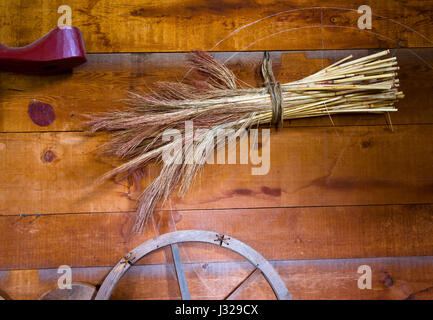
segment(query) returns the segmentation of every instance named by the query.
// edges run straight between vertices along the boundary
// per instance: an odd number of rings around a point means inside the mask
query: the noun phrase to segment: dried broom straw
[[[215,143],[219,145],[218,131],[222,129],[233,129],[233,135],[227,139],[235,139],[253,125],[266,124],[273,124],[277,126],[285,119],[293,119],[347,113],[380,113],[397,111],[395,103],[404,96],[402,92],[398,91],[399,81],[396,77],[399,68],[395,57],[382,58],[389,54],[388,50],[353,60],[349,56],[301,80],[283,84],[276,82],[273,75],[270,58],[266,53],[262,66],[262,72],[265,82],[265,88],[242,88],[235,76],[226,66],[217,61],[209,54],[202,52],[195,53],[190,60],[195,71],[206,80],[190,79],[188,83],[170,82],[157,83],[156,90],[147,95],[131,94],[129,101],[130,106],[123,111],[117,111],[91,116],[88,124],[92,132],[107,131],[111,133],[111,140],[104,145],[104,152],[111,156],[126,159],[125,163],[104,175],[100,181],[123,174],[123,178],[134,175],[151,161],[161,161],[163,152],[173,149],[175,141],[163,141],[162,136],[166,129],[174,128],[185,134],[185,121],[192,120],[196,128],[208,129],[195,133],[193,137],[184,137],[182,142],[183,150],[176,151],[174,156],[176,160],[170,163],[163,163],[159,176],[151,182],[139,197],[138,213],[134,231],[141,231],[158,202],[164,202],[172,191],[179,185],[179,196],[185,195],[197,173],[208,157],[213,155]],[[193,162],[184,160],[195,158]]]

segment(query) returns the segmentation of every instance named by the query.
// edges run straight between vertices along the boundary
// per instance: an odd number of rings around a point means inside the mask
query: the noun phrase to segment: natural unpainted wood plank
[[[89,55],[89,62],[72,73],[48,77],[0,73],[0,132],[53,131],[85,130],[83,114],[120,109],[125,106],[124,100],[127,96],[127,92],[146,92],[157,81],[165,80],[180,81],[188,71],[187,60],[188,53],[153,53],[151,54],[107,54]],[[431,99],[433,71],[433,49],[398,49],[392,52],[398,59],[401,70],[399,71],[401,87],[407,97],[398,103],[399,112],[391,114],[393,124],[433,123],[433,99]],[[351,54],[355,57],[362,57],[372,52],[368,50],[345,50],[341,51],[271,52],[273,67],[277,79],[282,82],[294,81],[309,75],[338,60]],[[263,52],[233,53],[215,53],[216,60],[225,61],[229,59],[227,64],[241,80],[257,88],[263,85],[260,73],[260,66],[263,56]],[[368,125],[387,124],[384,115],[357,114],[333,116],[332,121],[327,117],[294,120],[290,122],[286,122],[284,126],[315,126]],[[28,113],[29,104],[36,100],[52,106],[55,114],[55,120],[48,126],[41,127],[34,123]]]
[[[405,257],[399,258],[322,260],[276,261],[271,263],[281,277],[294,299],[433,299],[433,257]],[[143,266],[133,266],[119,283],[112,295],[112,299],[180,299],[174,268],[170,265],[147,265]],[[222,299],[254,269],[247,263],[233,262],[231,263],[206,263],[185,265],[185,272],[190,284],[192,299]],[[13,299],[38,299],[43,293],[56,287],[58,278],[57,269],[22,271],[0,271],[0,287]],[[111,268],[74,268],[72,273],[75,280],[89,283],[95,285],[100,285]],[[237,299],[275,299],[272,290],[261,275]],[[360,275],[357,271],[360,265],[369,265],[372,271],[372,289],[360,290],[357,285]],[[21,281],[14,281],[17,277]]]
[[[268,175],[252,175],[253,165],[206,165],[196,179],[192,188],[182,200],[175,193],[163,207],[170,209],[215,209],[219,208],[351,205],[431,203],[433,191],[433,144],[429,143],[433,134],[433,125],[394,125],[394,133],[386,127],[371,126],[330,128],[288,128],[271,132],[270,142],[260,145],[263,152],[270,143],[270,165]],[[109,181],[97,186],[93,184],[102,174],[113,167],[114,162],[94,154],[96,146],[104,141],[102,136],[90,138],[85,133],[0,133],[0,171],[4,173],[0,177],[0,214],[29,214],[130,211],[135,209],[135,198],[139,193],[126,181],[119,182]],[[144,184],[149,183],[159,173],[157,166],[150,166],[144,170]]]
[[[0,180],[5,183],[0,188],[0,210],[5,213],[22,214],[28,213],[37,214],[44,212],[58,212],[58,205],[63,206],[63,212],[97,211],[104,206],[94,206],[96,199],[117,211],[128,207],[132,203],[121,193],[126,191],[125,187],[111,183],[96,187],[91,177],[100,175],[112,166],[100,158],[96,158],[90,150],[95,150],[97,143],[103,141],[99,138],[93,139],[88,139],[85,134],[68,133],[64,134],[48,133],[24,134],[4,134],[0,140],[0,164],[2,174]],[[12,210],[8,210],[8,198],[16,204]],[[48,200],[52,204],[47,207],[42,203]],[[51,199],[54,195],[57,200]]]
[[[49,291],[43,295],[40,299],[43,300],[89,300],[93,299],[97,292],[96,287],[85,283],[71,283],[71,288],[61,288],[57,287]]]
[[[113,266],[130,251],[145,241],[165,233],[180,230],[207,230],[231,236],[245,243],[269,260],[315,259],[338,258],[412,256],[430,255],[433,249],[433,205],[408,205],[406,206],[377,206],[306,208],[284,208],[159,212],[143,233],[138,235],[130,235],[135,216],[131,213],[45,215],[37,217],[0,216],[0,243],[2,243],[2,253],[0,257],[0,269],[28,269],[55,268],[61,265],[78,267]],[[228,250],[210,245],[195,243],[178,245],[183,263],[206,262],[245,261],[242,257]],[[139,262],[145,264],[172,264],[171,252],[167,249],[154,251]]]
[[[83,133],[0,134],[0,215],[1,268],[0,285],[2,295],[14,298],[34,298],[55,287],[58,275],[55,268],[63,263],[76,267],[113,265],[128,251],[148,238],[177,229],[204,228],[231,234],[252,246],[269,259],[309,259],[431,255],[432,205],[392,206],[352,206],[366,204],[431,203],[433,177],[431,167],[433,153],[431,145],[432,126],[396,126],[393,134],[383,127],[298,129],[285,129],[273,135],[271,173],[264,177],[252,177],[248,166],[208,166],[184,201],[173,198],[164,208],[185,209],[228,208],[246,206],[251,210],[166,211],[158,213],[143,235],[135,237],[128,235],[134,219],[133,213],[87,214],[93,212],[133,210],[135,193],[127,183],[107,183],[99,187],[91,186],[94,180],[114,164],[110,161],[90,153],[104,137],[89,138]],[[238,27],[277,12],[287,11],[254,24],[222,42],[213,50],[276,50],[430,46],[432,1],[412,1],[410,6],[398,1],[364,2],[372,6],[375,15],[372,32],[356,30],[357,12],[335,8],[348,7],[347,1],[313,1],[309,6],[330,6],[334,8],[297,10],[306,5],[301,1],[287,2],[223,1],[160,1],[99,1],[77,0],[71,2],[74,24],[82,29],[89,52],[115,52],[208,50]],[[181,79],[186,71],[185,54],[115,54],[89,56],[89,63],[70,74],[46,78],[0,73],[0,132],[83,130],[80,114],[122,107],[126,90],[136,90],[157,80]],[[274,264],[295,298],[415,299],[432,297],[432,257],[279,262]],[[226,262],[240,260],[235,255],[209,246],[186,245],[181,249],[182,259],[188,263],[187,276],[191,278],[193,298],[222,298],[252,270],[245,264]],[[408,97],[399,104],[400,110],[393,118],[393,124],[432,124],[431,74],[432,50],[396,50],[401,67],[402,88]],[[56,26],[58,1],[11,1],[0,3],[0,42],[10,45],[26,45]],[[135,266],[114,293],[114,298],[178,298],[173,267],[169,265]],[[275,71],[280,81],[294,80],[317,70],[345,54],[332,52],[284,53],[273,53]],[[262,84],[256,72],[263,53],[249,53],[236,56],[228,63],[242,79],[255,86]],[[37,127],[29,117],[26,109],[33,99],[52,104],[57,118],[49,127]],[[334,116],[336,126],[382,124],[386,121],[378,116]],[[374,274],[373,290],[358,290],[356,268],[362,264],[371,264]],[[110,268],[74,269],[74,279],[99,284]],[[241,296],[245,298],[272,298],[272,291],[260,280]],[[331,126],[328,118],[293,121],[285,126]],[[141,263],[170,263],[165,249],[144,259]],[[320,208],[254,209],[258,207],[349,205]],[[147,173],[147,183],[157,172],[152,166]],[[233,53],[220,53],[216,58],[225,59]],[[356,57],[366,51],[354,51]]]
[[[89,52],[156,52],[202,50],[224,50],[229,51],[260,50],[334,49],[408,46],[413,47],[431,46],[433,36],[431,18],[433,2],[429,1],[414,0],[409,4],[396,0],[377,1],[367,0],[360,3],[350,3],[344,0],[314,0],[307,3],[303,0],[289,1],[267,0],[263,1],[247,0],[202,1],[198,0],[162,0],[157,2],[149,0],[101,0],[97,1],[85,0],[67,1],[72,10],[72,24],[83,31],[86,47]],[[0,5],[0,41],[10,46],[24,46],[37,39],[55,27],[60,16],[57,12],[59,6],[66,4],[60,0],[19,1],[13,0],[5,0]],[[361,4],[370,6],[373,14],[373,30],[360,30],[357,23],[360,16],[356,11]]]

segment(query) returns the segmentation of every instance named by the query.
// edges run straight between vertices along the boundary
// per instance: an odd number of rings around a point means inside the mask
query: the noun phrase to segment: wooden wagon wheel
[[[177,243],[190,242],[202,242],[212,244],[229,249],[239,254],[245,258],[255,266],[255,270],[246,277],[225,299],[233,299],[238,294],[261,273],[268,282],[279,300],[291,300],[290,295],[284,283],[269,262],[253,249],[242,242],[226,235],[220,234],[215,232],[196,230],[184,230],[165,234],[149,240],[132,250],[123,258],[119,262],[110,272],[102,284],[95,298],[97,300],[108,300],[117,284],[121,278],[133,264],[149,253],[170,245],[173,256],[176,273],[182,297],[182,299],[187,300],[191,299]]]

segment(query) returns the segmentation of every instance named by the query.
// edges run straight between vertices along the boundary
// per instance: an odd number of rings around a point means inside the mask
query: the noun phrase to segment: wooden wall
[[[73,269],[73,279],[99,285],[111,268],[126,253],[145,240],[170,231],[190,229],[212,230],[231,235],[253,247],[272,263],[285,282],[294,299],[432,299],[433,295],[433,67],[433,1],[330,1],[224,0],[218,1],[76,0],[67,2],[73,9],[73,25],[83,30],[89,61],[69,74],[45,77],[0,73],[0,294],[13,299],[35,299],[56,286],[59,265],[70,265]],[[97,187],[92,182],[117,163],[94,153],[96,146],[107,138],[103,135],[91,136],[84,132],[83,114],[121,108],[127,91],[146,90],[157,80],[178,80],[188,71],[186,52],[193,50],[213,50],[218,60],[226,60],[238,77],[253,86],[262,86],[258,72],[263,50],[271,50],[276,78],[283,82],[306,76],[347,55],[362,56],[376,48],[389,48],[399,61],[401,86],[407,97],[398,104],[399,112],[392,115],[392,130],[382,115],[345,115],[326,118],[308,119],[286,122],[283,129],[271,133],[271,170],[267,176],[252,176],[248,165],[207,165],[186,198],[173,197],[159,209],[143,234],[130,236],[130,230],[134,220],[135,192],[128,183],[109,182]],[[201,299],[222,298],[253,269],[240,256],[207,245],[187,244],[180,247],[192,296]],[[58,19],[57,9],[64,0],[7,0],[0,3],[0,43],[12,46],[27,45],[55,27]],[[161,250],[145,258],[122,279],[112,297],[121,299],[176,299],[180,297],[169,251]],[[55,113],[55,121],[47,127],[37,126],[28,115],[28,105],[35,101],[51,104]],[[369,4],[373,11],[373,30],[362,31],[357,28],[357,7],[362,4]],[[240,298],[273,298],[270,287],[259,278]],[[373,270],[373,290],[358,290],[358,266],[367,264]],[[158,172],[157,167],[150,165],[145,175],[148,183]]]

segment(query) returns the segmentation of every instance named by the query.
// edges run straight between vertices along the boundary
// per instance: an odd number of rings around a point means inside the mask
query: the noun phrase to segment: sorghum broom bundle
[[[103,130],[110,132],[110,140],[103,146],[105,152],[110,156],[124,159],[125,163],[104,175],[101,180],[116,177],[140,176],[142,168],[151,161],[163,162],[159,176],[151,182],[139,197],[135,230],[142,229],[158,202],[163,203],[174,189],[179,186],[179,196],[185,195],[197,173],[209,157],[214,156],[214,146],[219,144],[218,139],[226,139],[217,134],[220,129],[232,129],[233,135],[227,139],[235,139],[253,125],[270,124],[278,125],[285,119],[291,119],[331,115],[343,113],[380,113],[397,111],[395,103],[405,95],[397,89],[399,85],[396,72],[399,68],[395,57],[383,58],[390,53],[385,51],[354,60],[349,56],[302,80],[283,84],[276,82],[273,75],[270,58],[266,53],[262,66],[262,73],[265,84],[263,88],[245,88],[239,85],[239,81],[230,70],[207,53],[199,52],[192,55],[190,59],[193,69],[200,78],[191,79],[187,82],[161,82],[156,85],[156,89],[147,95],[131,94],[128,107],[123,111],[117,111],[91,116],[89,123],[92,132]],[[169,129],[176,129],[182,132],[182,145],[176,145],[176,141],[164,141],[161,136]],[[193,137],[185,135],[185,121],[193,121],[194,128],[198,128]],[[161,161],[163,153],[174,149],[173,161],[168,163]]]

